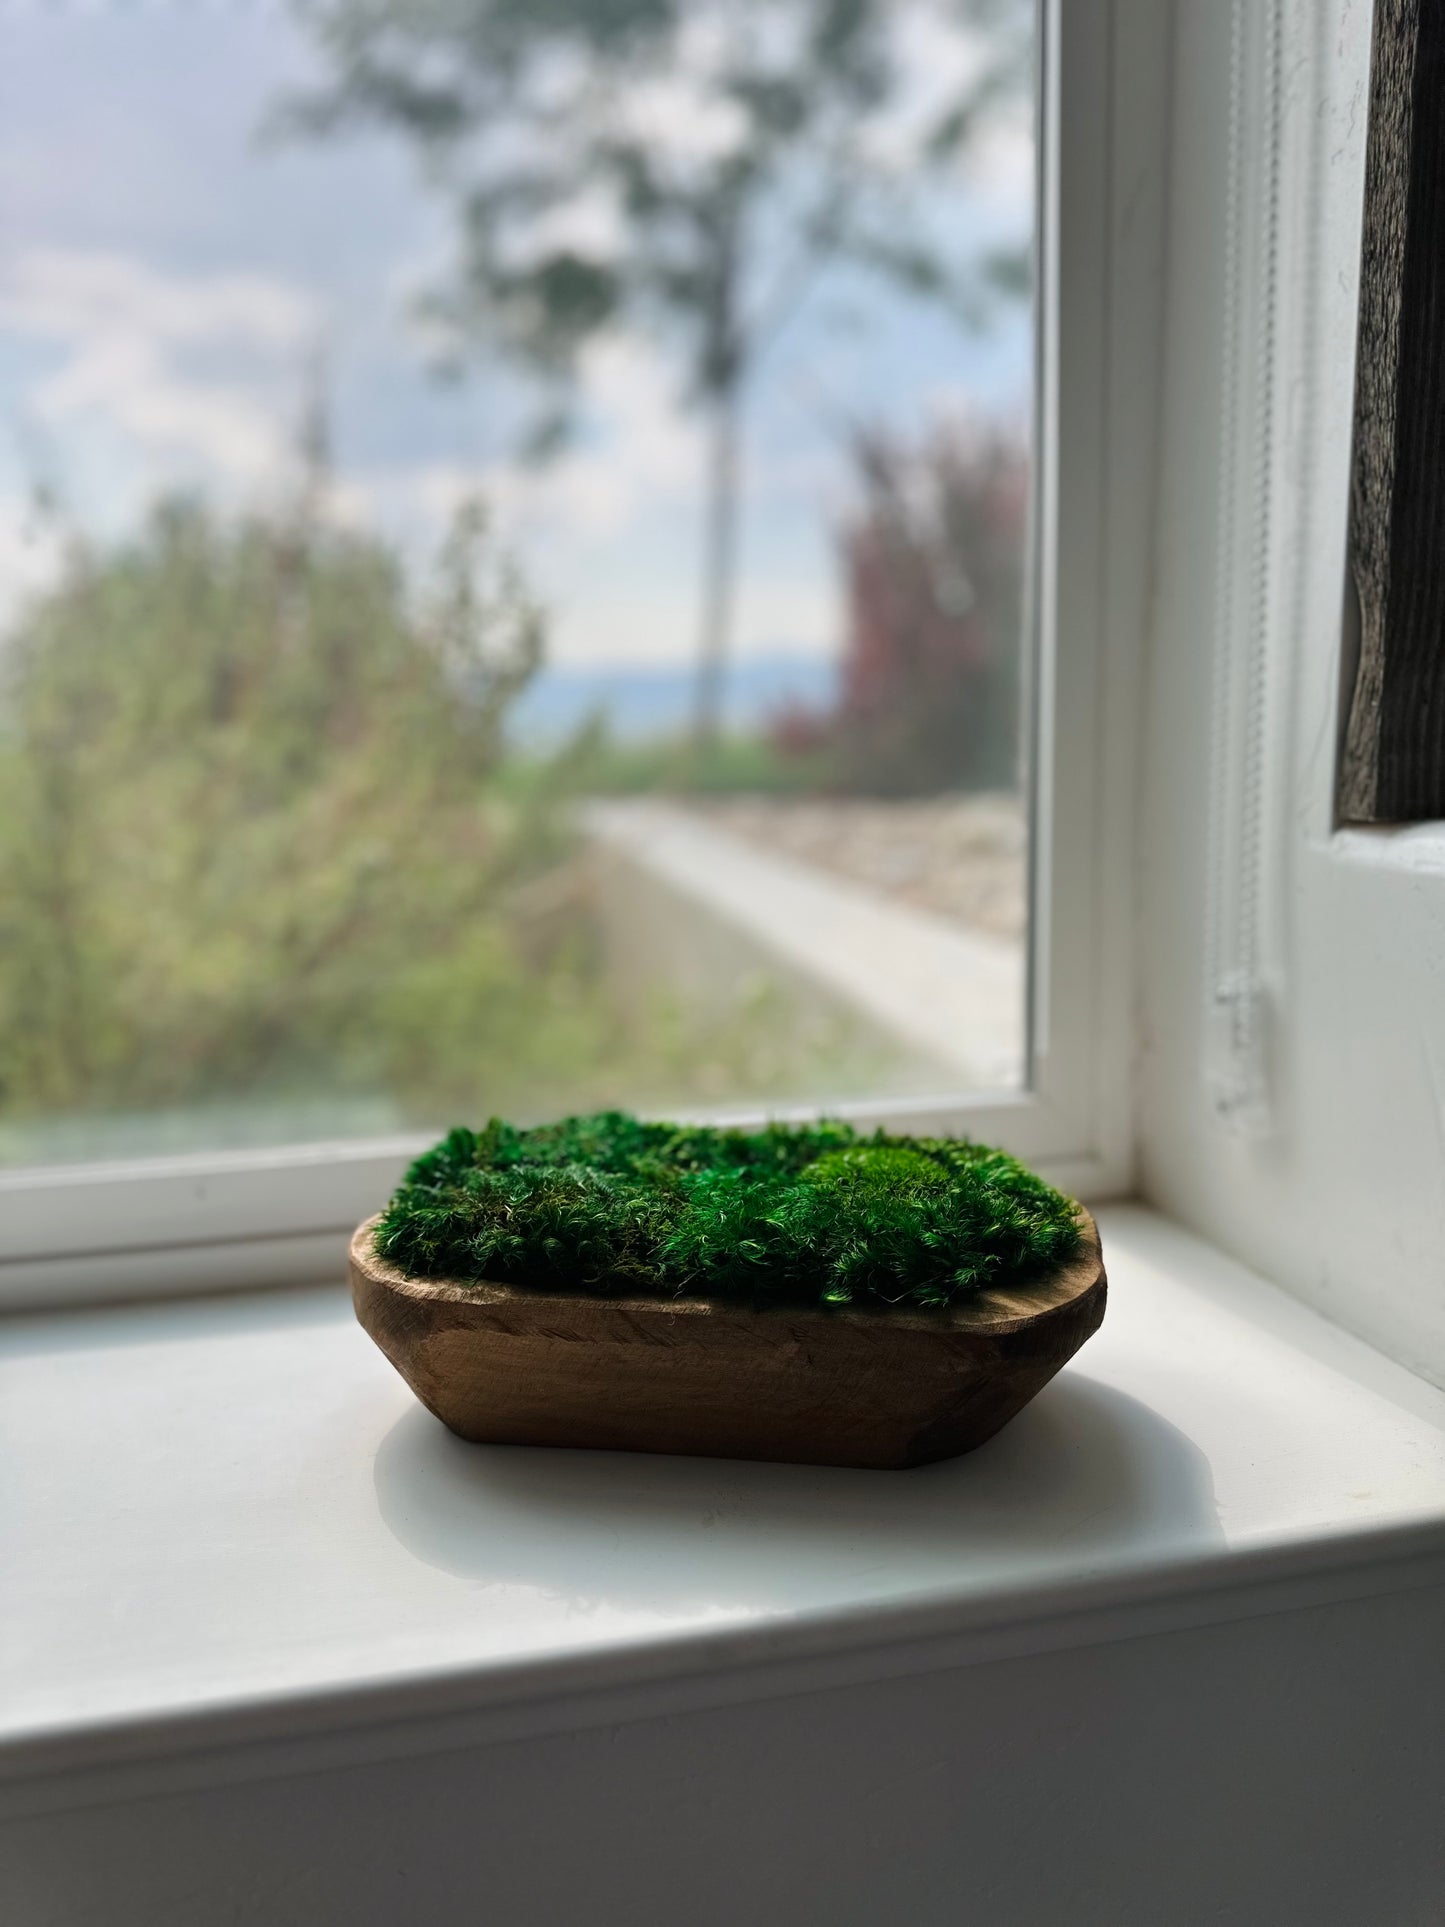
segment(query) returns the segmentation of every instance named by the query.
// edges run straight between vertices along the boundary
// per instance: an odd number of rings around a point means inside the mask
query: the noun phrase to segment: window
[[[369,1133],[411,1113],[296,1121],[240,1137],[236,1084],[194,1148],[0,1171],[0,1295],[9,1304],[328,1277],[316,1296],[12,1322],[20,1461],[31,1450],[37,1503],[15,1562],[22,1657],[8,1759],[33,1850],[15,1858],[20,1889],[82,1867],[104,1919],[152,1836],[174,1913],[196,1892],[265,1911],[267,1893],[338,1890],[329,1861],[356,1844],[356,1793],[404,1801],[354,1887],[400,1892],[423,1825],[474,1807],[466,1759],[499,1740],[480,1786],[508,1775],[526,1738],[532,1775],[512,1807],[608,1758],[600,1826],[616,1835],[626,1738],[654,1787],[662,1730],[687,1729],[684,1769],[718,1739],[719,1782],[769,1735],[747,1711],[805,1688],[823,1755],[841,1730],[889,1729],[936,1906],[993,1811],[972,1807],[973,1836],[938,1823],[977,1725],[938,1707],[930,1667],[977,1705],[976,1683],[1024,1708],[1003,1750],[1036,1801],[1040,1747],[1056,1737],[1066,1827],[1078,1778],[1075,1714],[1159,1708],[1162,1747],[1140,1749],[1133,1722],[1095,1720],[1105,1774],[1139,1766],[1160,1791],[1139,1916],[1195,1874],[1239,1806],[1240,1878],[1215,1883],[1228,1913],[1276,1891],[1386,1896],[1425,1891],[1439,1823],[1416,1768],[1439,1714],[1417,1705],[1438,1613],[1440,1395],[1261,1283],[1273,1279],[1419,1374],[1445,1383],[1445,834],[1439,821],[1341,823],[1338,778],[1349,696],[1353,397],[1368,374],[1360,341],[1373,11],[1356,0],[1058,0],[1040,8],[1026,1075],[930,1094],[878,1077],[857,1112],[999,1139],[1093,1199],[1138,1190],[1153,1209],[1106,1218],[1115,1303],[1094,1354],[1038,1405],[1038,1421],[943,1477],[876,1495],[805,1468],[470,1453],[421,1412],[347,1322],[335,1287],[345,1231],[376,1204],[412,1140]],[[631,888],[696,878],[656,804],[597,784],[565,795],[577,836],[609,851]],[[296,520],[349,462],[337,344],[292,382],[278,421],[308,423]],[[475,695],[474,663],[443,647],[484,592],[524,640],[504,575],[455,573],[429,611],[428,727]],[[666,800],[711,848],[776,854],[776,820],[719,820],[695,789]],[[1236,1768],[1251,1721],[1284,1762],[1327,1769],[1253,1810]],[[203,302],[168,311],[197,361],[164,422],[215,423],[194,389],[216,374]],[[668,727],[696,757],[728,755],[714,726],[718,651]],[[845,1911],[866,1913],[832,1794],[798,1805],[801,1835],[834,1838]],[[1370,1823],[1382,1803],[1357,1798],[1377,1759],[1408,1799],[1391,1807],[1391,1856],[1371,1863]],[[697,1886],[688,1857],[728,1837],[713,1803],[700,1830],[674,1830],[679,1891]],[[497,503],[485,530],[463,520],[459,546],[495,562],[500,532],[528,564]],[[26,193],[51,192],[0,112],[0,155]],[[1356,1819],[1318,1853],[1316,1783]],[[1083,1856],[1098,1893],[1117,1894],[1121,1842]],[[432,1856],[433,1886],[467,1895],[475,1866]],[[767,550],[742,514],[741,634],[749,571]],[[757,1890],[816,1868],[773,1852]],[[1187,1719],[1206,1743],[1159,1780]],[[385,198],[354,165],[357,197],[383,226]],[[296,1824],[292,1789],[310,1786],[320,1824]],[[1019,1667],[1039,1654],[1040,1692],[1018,1694]],[[868,1838],[878,1838],[877,1771],[866,1776]],[[1335,1690],[1302,1691],[1326,1651]],[[544,1905],[517,1855],[519,1905]],[[1076,1803],[1079,1831],[1097,1835],[1097,1800]],[[679,1809],[696,1808],[697,1773],[680,1774]],[[93,168],[86,185],[103,208],[114,180]]]
[[[1112,154],[1096,138],[1112,82],[1107,6],[1039,18],[1020,0],[847,11],[799,0],[625,27],[579,3],[572,33],[469,54],[415,24],[364,30],[342,1],[286,14],[52,14],[7,18],[9,271],[3,317],[21,432],[11,448],[6,750],[11,801],[3,1275],[17,1293],[122,1288],[198,1265],[222,1281],[331,1265],[336,1234],[385,1188],[413,1141],[458,1116],[603,1104],[927,1118],[1006,1141],[1079,1188],[1116,1188],[1126,1176],[1124,866],[1100,857],[1103,821],[1127,811],[1126,698],[1109,714],[1103,679],[1138,641],[1134,538],[1105,506],[1147,486],[1148,420],[1109,412],[1108,368],[1151,351],[1149,314],[1110,337],[1103,315],[1154,244],[1113,235]],[[33,164],[53,142],[88,157],[82,180]]]
[[[1445,1028],[1445,844],[1438,824],[1337,826],[1337,749],[1344,727],[1353,395],[1369,393],[1375,343],[1360,337],[1362,232],[1375,245],[1365,185],[1372,17],[1364,7],[1184,6],[1178,14],[1160,477],[1160,544],[1141,811],[1141,1181],[1147,1196],[1418,1372],[1445,1374],[1445,1320],[1437,1259],[1445,1229]],[[1438,555],[1414,561],[1411,592],[1438,581]],[[1408,10],[1375,8],[1381,34]],[[1430,401],[1415,383],[1410,408]]]

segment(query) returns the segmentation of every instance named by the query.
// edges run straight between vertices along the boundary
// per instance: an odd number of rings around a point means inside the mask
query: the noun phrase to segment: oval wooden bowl
[[[905,1468],[960,1454],[982,1444],[1022,1408],[1100,1326],[1107,1288],[1096,1225],[1080,1206],[1083,1240],[1073,1260],[1022,1293],[993,1289],[950,1311],[741,1307],[689,1300],[613,1299],[408,1277],[376,1254],[373,1218],[356,1231],[349,1254],[352,1289],[358,1320],[427,1407],[455,1433],[471,1441],[602,1448],[876,1468]]]

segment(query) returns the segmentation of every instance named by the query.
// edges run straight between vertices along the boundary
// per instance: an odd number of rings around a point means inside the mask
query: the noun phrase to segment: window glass
[[[1024,1072],[1026,810],[1021,791],[1033,381],[1034,9],[1023,0],[318,0],[292,7],[5,9],[0,22],[0,1161],[36,1161],[357,1134],[618,1103],[661,1109],[1016,1088]]]

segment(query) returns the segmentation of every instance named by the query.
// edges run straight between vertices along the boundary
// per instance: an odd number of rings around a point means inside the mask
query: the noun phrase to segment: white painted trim
[[[405,1137],[120,1161],[111,1161],[0,1172],[0,1256],[4,1262],[101,1250],[128,1251],[158,1246],[284,1235],[326,1229],[343,1221],[382,1184],[394,1184],[404,1164],[426,1146],[426,1138]]]
[[[1365,0],[1176,0],[1178,58],[1165,367],[1158,610],[1152,634],[1143,833],[1141,1184],[1147,1198],[1415,1369],[1445,1385],[1445,867],[1443,826],[1337,831],[1335,817],[1360,252],[1373,12]],[[1249,692],[1224,718],[1234,754],[1209,758],[1206,722],[1214,693],[1239,670]],[[1204,1013],[1237,997],[1250,1006],[1245,1022],[1211,1033]],[[1230,568],[1217,569],[1212,535],[1231,520]],[[1205,967],[1216,946],[1210,924],[1225,937],[1222,975]],[[1210,828],[1227,857],[1211,879]],[[1240,172],[1232,210],[1222,187],[1233,166]]]
[[[1016,1099],[975,1101],[960,1093],[918,1105],[837,1107],[882,1122],[909,1119],[998,1141],[1091,1199],[1125,1194],[1133,1184],[1133,1051],[1135,770],[1153,519],[1171,10],[1139,0],[1043,0],[1040,464],[1037,707],[1033,914],[1031,1089]],[[0,1175],[0,1305],[31,1303],[43,1292],[77,1298],[230,1288],[247,1280],[276,1283],[291,1263],[313,1277],[329,1237],[368,1213],[391,1187],[414,1141],[390,1140],[116,1164],[12,1171]]]
[[[420,1137],[354,1144],[313,1144],[218,1156],[74,1166],[0,1175],[0,1312],[310,1283],[343,1277],[350,1232],[387,1197],[409,1161],[430,1142]],[[951,1094],[872,1104],[839,1104],[829,1110],[868,1130],[885,1125],[933,1135],[972,1135],[990,1142],[1017,1139],[1029,1100],[1013,1096],[970,1103]],[[1096,1200],[1118,1194],[1102,1161],[1087,1156],[1040,1159],[1042,1175],[1074,1194]],[[714,1121],[744,1127],[760,1125],[765,1114],[740,1110],[708,1113]],[[813,1106],[777,1106],[766,1115],[799,1122],[815,1114]],[[66,1226],[63,1243],[53,1230],[57,1219]]]
[[[1101,1643],[1445,1583],[1445,1397],[1152,1213],[1125,1206],[1102,1215],[1113,1297],[1101,1333],[992,1447],[956,1466],[901,1476],[451,1445],[330,1296],[26,1320],[0,1333],[9,1456],[48,1501],[16,1524],[15,1573],[0,1618],[12,1678],[0,1741],[0,1817],[409,1755]],[[422,1550],[378,1510],[374,1466],[394,1428],[407,1436]],[[81,1661],[55,1616],[79,1612],[72,1574],[88,1560],[117,1588],[118,1609]],[[781,1521],[814,1518],[832,1556],[793,1542]],[[698,1556],[723,1559],[728,1613],[697,1574]],[[593,1539],[589,1495],[606,1492],[616,1517]],[[114,1456],[96,1465],[90,1437],[107,1439]],[[537,1481],[542,1509],[521,1497]]]
[[[690,1640],[685,1651],[656,1650],[605,1672],[631,1674],[621,1683],[535,1668],[506,1681],[451,1670],[424,1681],[294,1697],[280,1703],[215,1707],[194,1718],[100,1728],[15,1749],[0,1765],[0,1824],[33,1816],[450,1752],[843,1688],[872,1681],[929,1674],[1421,1590],[1445,1591],[1445,1557],[1438,1528],[1358,1540],[1336,1559],[1314,1558],[1294,1547],[1241,1557],[1225,1577],[1204,1562],[1125,1580],[1087,1581],[1049,1600],[1027,1592],[997,1598],[987,1611],[963,1612],[946,1603],[874,1614],[842,1613],[741,1644],[726,1633]]]
[[[1372,867],[1410,875],[1436,877],[1445,875],[1445,825],[1438,822],[1404,826],[1359,826],[1339,829],[1334,835],[1316,845],[1316,854],[1341,863]]]

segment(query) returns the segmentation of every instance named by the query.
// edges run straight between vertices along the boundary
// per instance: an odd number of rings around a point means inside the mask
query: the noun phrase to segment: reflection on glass
[[[1018,749],[1031,412],[1034,8],[1023,0],[457,0],[306,0],[289,11],[9,12],[0,23],[0,371],[0,1157],[15,1161],[327,1136],[619,1103],[648,1107],[819,1101],[1018,1085],[1023,1069],[1024,836]]]

